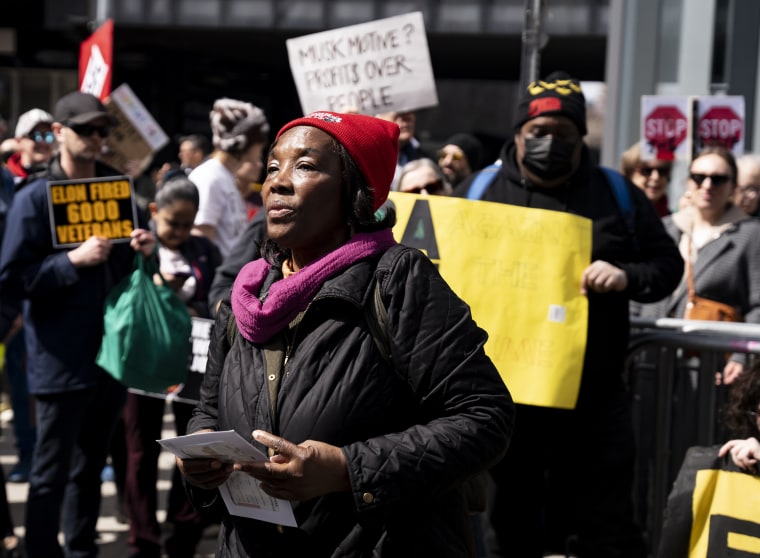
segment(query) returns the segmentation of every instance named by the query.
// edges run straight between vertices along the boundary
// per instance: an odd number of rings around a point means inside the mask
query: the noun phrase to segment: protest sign
[[[342,112],[351,110],[364,114],[375,114],[394,111],[408,111],[437,105],[438,101],[432,69],[422,13],[415,12],[286,40],[291,69],[304,114],[322,110]]]
[[[437,266],[442,276],[462,299],[470,305],[474,320],[490,335],[485,347],[517,403],[569,409],[574,408],[579,390],[585,351],[588,317],[588,298],[580,293],[580,277],[591,261],[591,220],[567,213],[439,196],[422,196],[391,191],[390,198],[397,211],[397,223],[393,230],[396,241],[421,249]]]
[[[94,95],[102,101],[106,100],[111,91],[113,60],[113,33],[114,25],[112,19],[108,19],[93,33],[80,44],[79,72],[79,90]]]
[[[695,148],[697,152],[705,147],[718,145],[730,150],[736,158],[744,153],[744,132],[745,104],[743,96],[698,96],[696,101]]]
[[[150,164],[153,154],[169,142],[169,138],[131,89],[128,84],[122,84],[113,91],[105,104],[110,114],[116,119],[117,123],[106,140],[107,151],[103,158],[108,163],[122,172],[128,172],[134,176],[139,175]]]
[[[77,246],[93,235],[104,236],[114,242],[128,242],[133,229],[137,227],[136,209],[131,178],[127,176],[73,180],[48,181],[47,190],[53,246],[57,248]]]
[[[719,446],[694,446],[688,450],[668,498],[659,546],[655,555],[658,558],[682,557],[687,558],[750,558],[760,556],[760,523],[757,512],[760,507],[760,477],[751,473],[740,471],[728,456],[721,458],[717,457]]]
[[[641,97],[641,144],[642,160],[667,160],[680,159],[684,160],[692,158],[705,147],[718,145],[730,150],[737,157],[744,153],[744,137],[745,101],[743,96],[716,95],[712,96],[667,96],[645,95]]]
[[[641,99],[641,160],[673,160],[677,158],[686,159],[690,154],[691,107],[689,97],[657,96],[644,95]]]

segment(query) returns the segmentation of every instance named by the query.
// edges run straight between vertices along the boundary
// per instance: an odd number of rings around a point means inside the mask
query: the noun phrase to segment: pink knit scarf
[[[276,333],[284,328],[302,311],[306,308],[326,280],[334,276],[358,261],[383,252],[396,243],[389,228],[371,233],[358,233],[343,245],[306,266],[289,277],[278,280],[271,285],[264,303],[259,300],[258,296],[261,288],[272,266],[262,258],[246,264],[239,273],[234,283],[231,298],[232,309],[237,321],[238,328],[244,338],[255,343],[265,342]]]

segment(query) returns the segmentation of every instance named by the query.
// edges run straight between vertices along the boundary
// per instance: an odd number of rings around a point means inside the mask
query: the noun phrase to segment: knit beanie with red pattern
[[[566,72],[554,72],[542,80],[538,80],[530,83],[524,92],[517,107],[515,118],[515,132],[519,130],[526,122],[540,116],[563,116],[569,118],[577,127],[582,137],[587,134],[586,119],[586,101],[579,81],[571,77]]]
[[[329,134],[343,146],[364,176],[372,191],[375,211],[387,200],[397,163],[399,128],[397,124],[371,116],[356,114],[347,114],[323,111],[319,111],[294,120],[284,125],[277,134],[276,140],[286,131],[296,126],[310,126],[315,127]]]

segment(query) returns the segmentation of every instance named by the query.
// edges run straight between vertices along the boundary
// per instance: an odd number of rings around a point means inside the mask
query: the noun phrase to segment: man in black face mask
[[[488,557],[513,556],[536,558],[549,554],[576,555],[582,558],[644,558],[647,548],[633,517],[632,494],[635,449],[630,401],[622,377],[629,333],[629,300],[651,302],[664,298],[679,284],[684,266],[675,244],[666,233],[652,205],[639,189],[627,181],[623,183],[634,212],[631,232],[605,173],[594,164],[583,139],[587,131],[585,101],[579,82],[560,72],[530,84],[517,106],[513,139],[504,146],[500,155],[501,164],[485,182],[472,175],[455,189],[455,196],[570,213],[593,220],[591,265],[578,277],[558,277],[556,281],[570,281],[589,298],[587,339],[580,390],[576,407],[570,410],[517,404],[516,427],[507,456],[490,471],[493,483],[484,520]]]

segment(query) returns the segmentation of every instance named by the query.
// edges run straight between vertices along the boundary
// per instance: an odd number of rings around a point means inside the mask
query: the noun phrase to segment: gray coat
[[[698,296],[724,303],[736,308],[748,323],[760,323],[760,220],[744,215],[737,207],[731,207],[726,213],[721,224],[715,227],[715,236],[698,249],[693,264],[695,291]],[[655,318],[666,317],[683,318],[686,307],[688,295],[685,273],[681,283],[670,296],[658,303],[642,306],[641,313],[642,317]],[[663,219],[666,230],[679,245],[683,257],[688,258],[685,235],[690,234],[692,223],[691,210],[683,210]],[[741,360],[738,354],[731,360]]]
[[[760,323],[760,220],[745,217],[738,208],[732,208],[727,213],[725,226],[720,228],[715,237],[697,250],[696,258],[693,262],[693,271],[696,295],[734,306],[744,317],[747,323]],[[680,317],[684,315],[687,299],[686,277],[669,298],[665,314],[674,317]],[[681,247],[682,238],[690,224],[687,214],[677,214],[665,218],[665,225],[668,232]],[[686,256],[682,248],[682,255]]]

